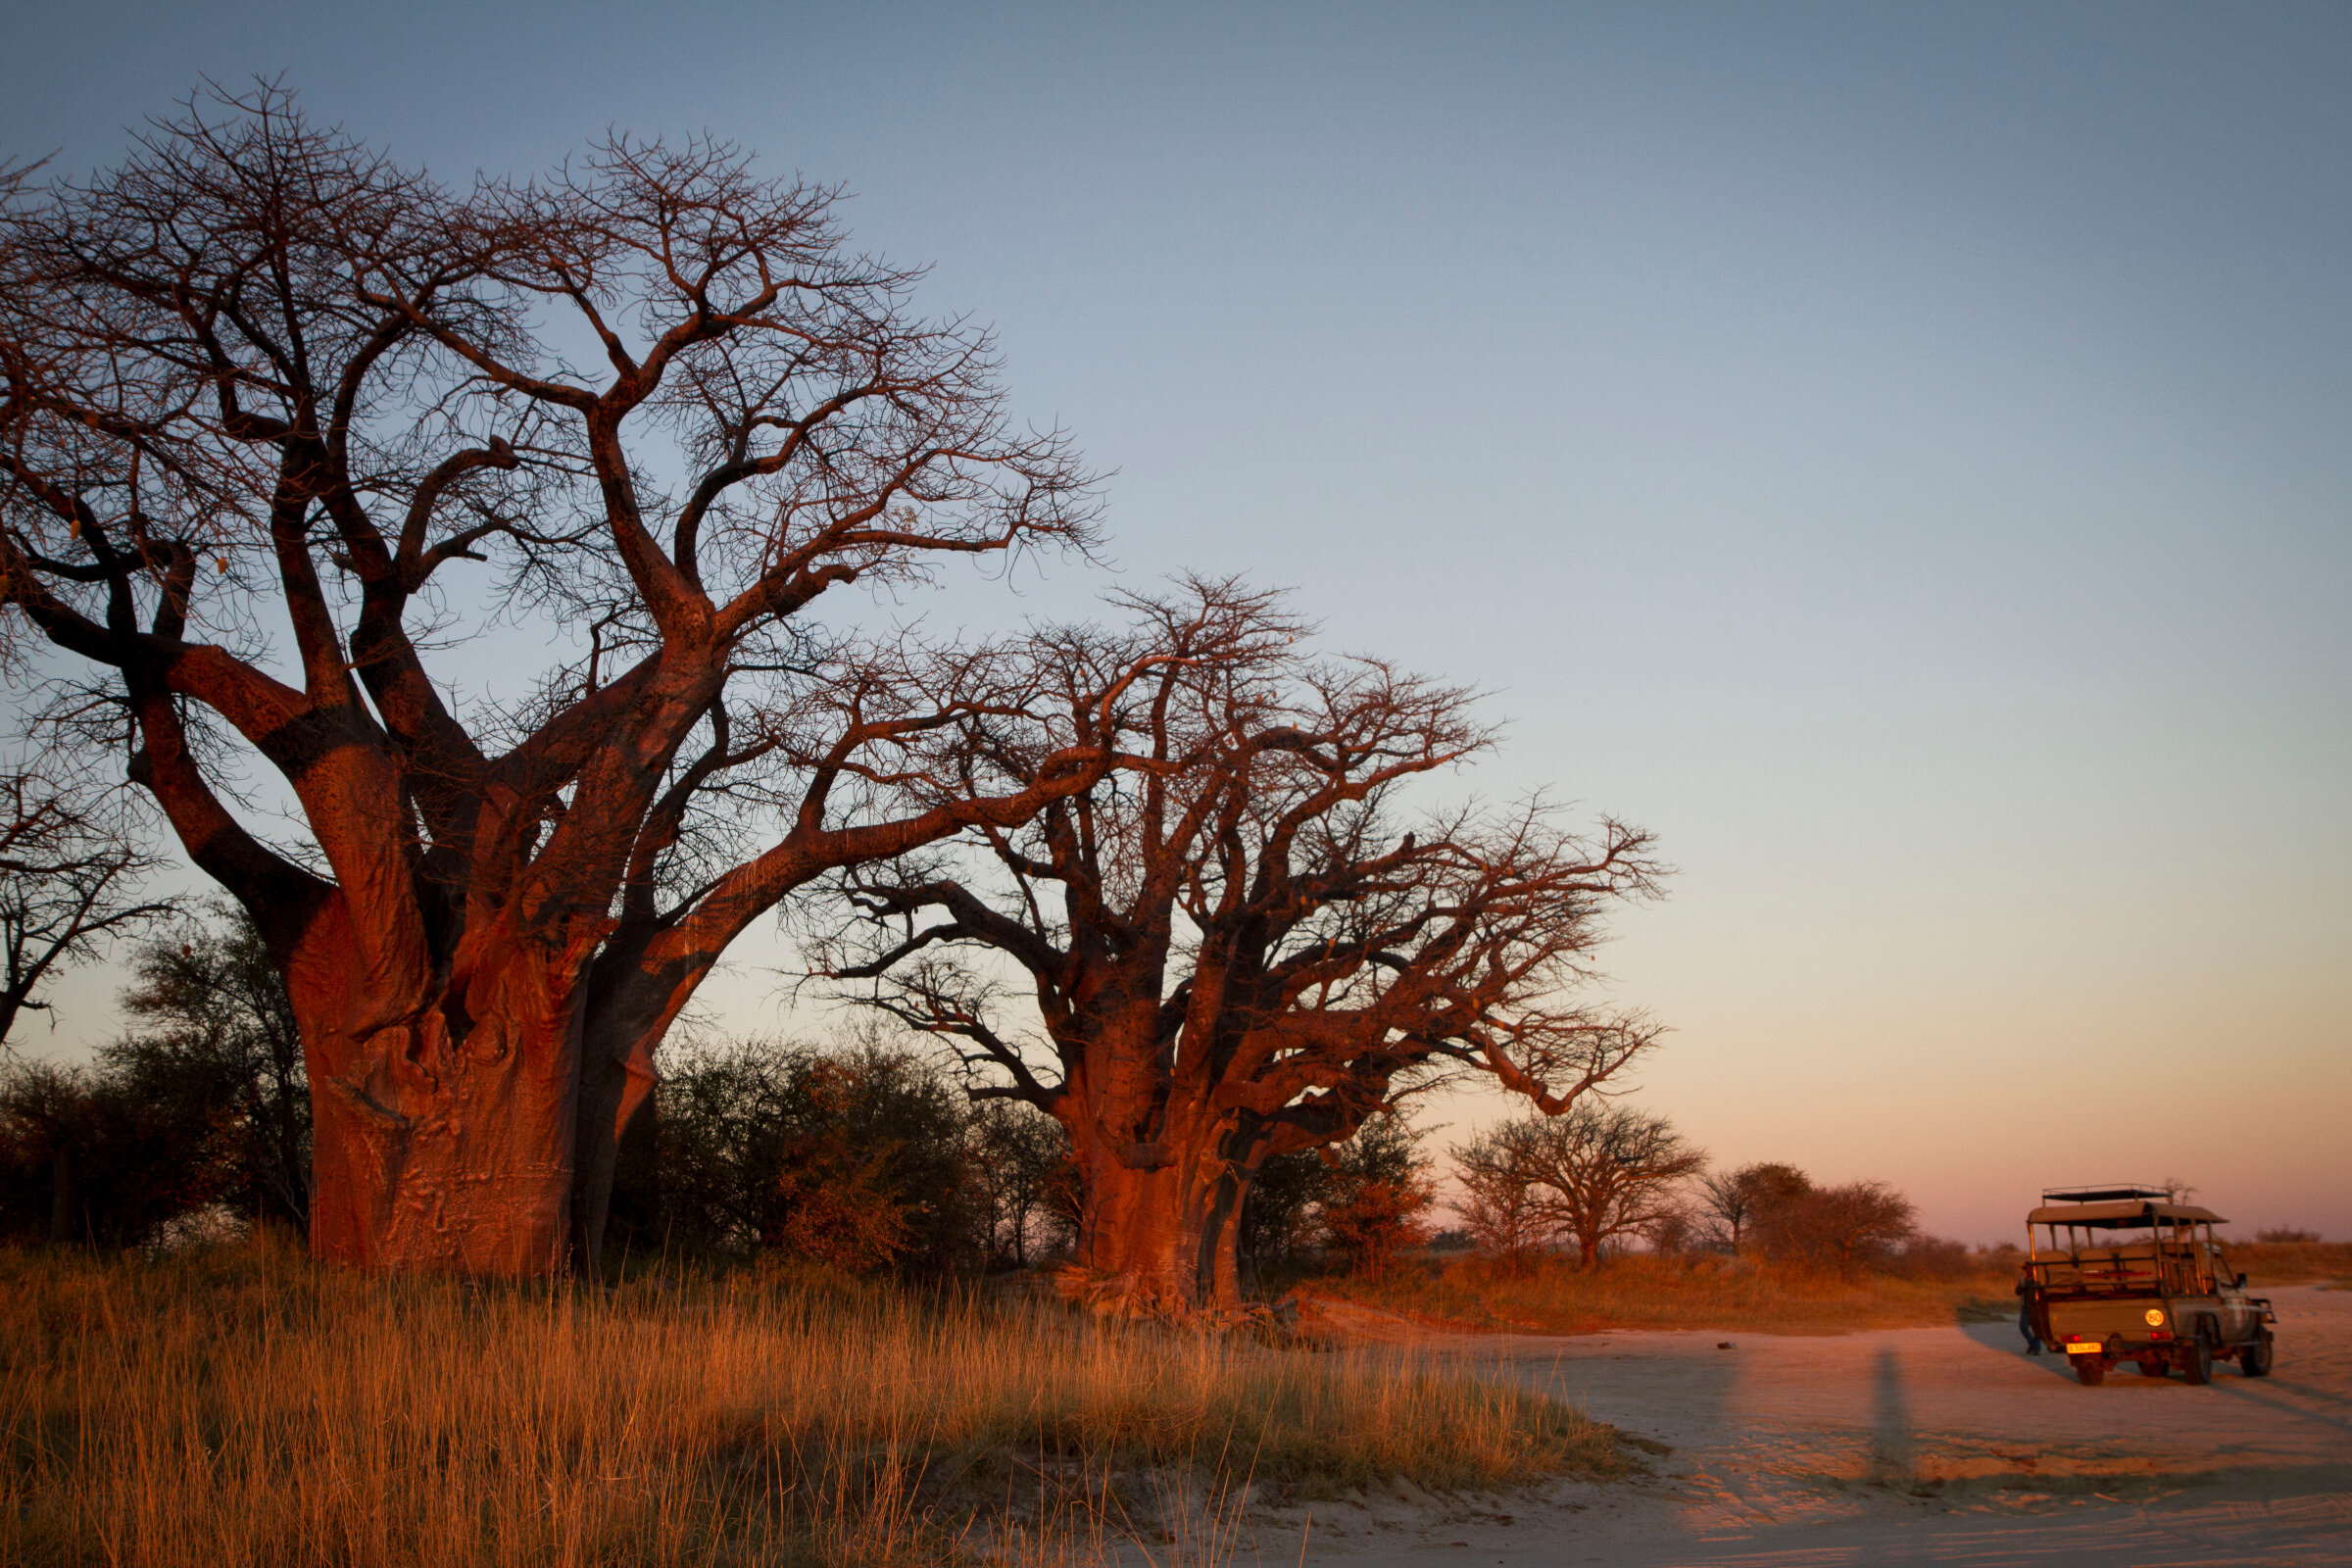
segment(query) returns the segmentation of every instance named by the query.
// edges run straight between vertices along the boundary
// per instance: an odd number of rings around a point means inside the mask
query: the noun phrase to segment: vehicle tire
[[[2107,1359],[2103,1356],[2091,1355],[2070,1356],[2078,1380],[2085,1387],[2097,1387],[2103,1383],[2108,1367]]]
[[[2238,1357],[2242,1373],[2248,1377],[2261,1377],[2269,1375],[2273,1365],[2274,1355],[2273,1336],[2265,1331],[2257,1340],[2240,1350]]]
[[[2183,1380],[2193,1386],[2207,1385],[2211,1380],[2213,1357],[2211,1345],[2201,1333],[2184,1348],[2182,1362]]]
[[[2136,1363],[2140,1374],[2145,1377],[2161,1379],[2167,1377],[2171,1369],[2168,1359],[2158,1357],[2141,1358]]]

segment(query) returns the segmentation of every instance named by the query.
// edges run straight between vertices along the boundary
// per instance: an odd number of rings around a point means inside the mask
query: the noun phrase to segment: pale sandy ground
[[[2273,1290],[2279,1313],[2278,1370],[2262,1381],[2221,1367],[2205,1389],[2118,1370],[2101,1389],[2080,1387],[2057,1357],[2027,1358],[2010,1324],[1866,1332],[1837,1338],[1626,1331],[1589,1337],[1430,1336],[1367,1311],[1338,1325],[1364,1337],[1412,1340],[1427,1351],[1551,1392],[1628,1432],[1672,1446],[1647,1480],[1563,1485],[1500,1500],[1370,1495],[1315,1504],[1305,1556],[1336,1568],[1531,1568],[1547,1564],[1772,1566],[1946,1564],[2186,1568],[2219,1565],[2352,1564],[2352,1294],[2305,1287]],[[1304,1510],[1251,1511],[1256,1528],[1234,1554],[1236,1564],[1297,1564]]]

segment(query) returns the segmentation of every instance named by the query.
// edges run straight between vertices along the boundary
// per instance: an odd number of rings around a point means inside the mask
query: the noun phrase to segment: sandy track
[[[2252,1381],[2227,1368],[2205,1389],[2119,1370],[2101,1389],[2081,1388],[2057,1357],[2027,1358],[2008,1324],[1807,1337],[1629,1332],[1571,1338],[1433,1335],[1371,1312],[1335,1307],[1334,1326],[1364,1338],[1389,1339],[1556,1394],[1631,1433],[1672,1446],[1647,1480],[1604,1486],[1561,1483],[1539,1496],[1471,1504],[1411,1496],[1361,1496],[1316,1506],[1309,1555],[1403,1567],[1597,1563],[1642,1568],[1692,1565],[1966,1564],[1974,1568],[2050,1564],[2181,1568],[2229,1564],[2352,1564],[2352,1293],[2278,1289],[2279,1360],[2272,1378]],[[1256,1554],[1268,1563],[1298,1560],[1298,1509],[1256,1533]]]

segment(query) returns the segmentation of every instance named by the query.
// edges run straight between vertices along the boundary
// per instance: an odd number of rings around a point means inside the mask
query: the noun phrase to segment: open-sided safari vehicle
[[[2202,1207],[2172,1201],[2160,1188],[2112,1187],[2048,1191],[2029,1216],[2029,1316],[2042,1341],[2064,1351],[2082,1384],[2098,1385],[2118,1361],[2134,1360],[2142,1374],[2159,1378],[2177,1366],[2190,1384],[2206,1384],[2215,1359],[2235,1357],[2246,1376],[2262,1377],[2272,1368],[2275,1314],[2269,1300],[2245,1296],[2243,1275],[2230,1271],[2212,1230],[2228,1221]]]

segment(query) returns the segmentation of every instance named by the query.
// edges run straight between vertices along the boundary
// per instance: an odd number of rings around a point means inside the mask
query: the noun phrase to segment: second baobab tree
[[[1116,767],[1015,827],[986,830],[985,850],[871,862],[847,879],[865,921],[842,932],[829,967],[868,1002],[959,1045],[979,1096],[1020,1098],[1056,1117],[1069,1134],[1085,1197],[1077,1250],[1088,1293],[1109,1305],[1172,1316],[1238,1303],[1237,1220],[1267,1158],[1345,1141],[1376,1111],[1451,1078],[1486,1079],[1558,1114],[1654,1044],[1652,1025],[1592,1004],[1591,959],[1611,907],[1656,891],[1649,835],[1610,819],[1584,834],[1539,801],[1500,810],[1446,803],[1430,786],[1495,744],[1469,690],[1409,675],[1377,659],[1319,657],[1277,596],[1231,581],[1194,581],[1163,595],[1124,599],[1129,624],[1041,633],[1035,686],[1056,690],[1054,722],[991,722],[957,733],[931,775],[961,772],[975,797],[1034,790],[1054,759],[1075,750],[1115,754]]]

